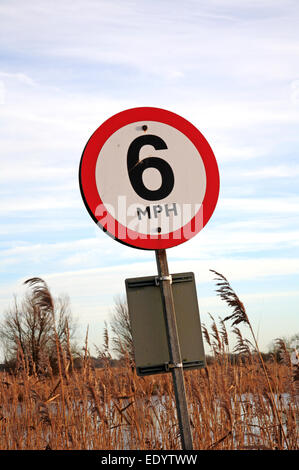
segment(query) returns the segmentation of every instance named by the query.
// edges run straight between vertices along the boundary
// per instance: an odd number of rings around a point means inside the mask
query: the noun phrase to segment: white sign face
[[[135,108],[118,113],[107,120],[96,130],[87,143],[82,155],[79,174],[81,193],[88,211],[97,224],[112,237],[124,244],[143,249],[164,249],[183,243],[198,233],[206,224],[214,211],[219,193],[219,176],[217,163],[212,150],[204,137],[192,124],[176,114],[157,108]]]
[[[177,230],[189,223],[201,207],[206,188],[206,177],[204,165],[198,151],[191,141],[181,132],[175,128],[163,123],[148,121],[142,121],[126,125],[113,133],[103,146],[98,157],[96,167],[96,185],[102,201],[104,205],[115,209],[115,217],[118,222],[132,230],[143,234],[164,235]]]

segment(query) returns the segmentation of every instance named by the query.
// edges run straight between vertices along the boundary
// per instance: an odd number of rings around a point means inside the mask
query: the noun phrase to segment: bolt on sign
[[[194,236],[206,225],[212,214],[217,202],[219,191],[219,177],[216,159],[210,146],[200,131],[189,122],[177,114],[162,109],[146,107],[131,109],[118,113],[107,120],[94,132],[87,143],[82,155],[80,169],[80,186],[82,196],[88,211],[95,222],[112,237],[120,242],[136,248],[155,250],[173,247],[186,241]]]

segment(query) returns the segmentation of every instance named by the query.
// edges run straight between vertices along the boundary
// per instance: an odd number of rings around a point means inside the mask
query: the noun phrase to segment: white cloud
[[[241,213],[248,212],[254,212],[258,214],[264,213],[267,214],[271,213],[276,214],[280,213],[283,214],[287,213],[290,214],[295,214],[299,212],[299,197],[292,197],[254,198],[243,198],[221,198],[219,201],[219,205],[221,205],[221,208],[225,210],[233,211],[237,213],[241,211]]]
[[[14,165],[12,161],[10,166],[6,165],[2,170],[0,174],[0,182],[4,183],[10,181],[17,183],[22,182],[20,181],[29,182],[35,181],[33,182],[41,181],[44,186],[45,181],[52,182],[52,187],[55,188],[57,184],[57,180],[61,180],[64,184],[66,186],[69,180],[73,181],[73,176],[78,173],[78,167],[58,167],[44,166],[38,165],[33,162],[32,165],[24,166]]]
[[[81,201],[77,200],[72,197],[66,196],[60,198],[47,196],[45,197],[42,196],[38,199],[35,197],[25,199],[20,197],[18,198],[10,198],[6,200],[1,199],[0,204],[0,213],[5,214],[10,214],[14,212],[18,212],[20,213],[34,211],[39,211],[44,214],[46,210],[47,211],[51,209],[63,209],[81,207]]]
[[[125,278],[153,275],[156,275],[157,269],[155,263],[154,254],[152,254],[152,260],[141,262],[132,262],[128,264],[98,268],[68,271],[49,274],[45,273],[41,275],[56,290],[68,291],[70,289],[74,297],[78,297],[80,290],[83,296],[94,295],[98,292],[104,295],[115,295],[123,291],[124,287],[123,283]],[[210,273],[210,269],[223,273],[230,281],[252,280],[275,276],[282,276],[295,274],[299,274],[299,258],[276,258],[242,259],[220,258],[217,260],[172,260],[168,254],[169,267],[171,272],[181,272],[190,271],[195,272],[197,282],[211,282],[214,275]]]
[[[16,232],[19,236],[23,236],[26,234],[33,233],[40,236],[41,232],[51,233],[56,232],[64,232],[78,229],[82,229],[86,228],[86,223],[82,220],[78,220],[75,218],[71,218],[68,220],[64,219],[62,223],[54,219],[48,220],[44,220],[32,221],[32,220],[21,223],[19,219],[13,222],[9,223],[2,223],[0,226],[0,235],[4,236],[9,235]],[[4,254],[0,253],[0,257]]]
[[[228,254],[232,256],[241,255],[256,257],[266,252],[274,255],[275,250],[281,252],[286,249],[299,251],[299,228],[285,230],[275,221],[267,223],[261,222],[259,227],[258,222],[250,223],[246,221],[242,223],[229,223],[207,229],[188,242],[171,250],[175,259],[192,261],[205,260],[210,260],[210,263],[218,262],[218,258]],[[3,249],[0,255],[2,271],[8,266],[34,263],[34,269],[41,270],[44,263],[51,264],[54,270],[56,265],[64,269],[94,268],[100,262],[102,266],[117,265],[121,262],[134,262],[138,257],[139,252],[129,247],[122,245],[115,241],[109,241],[100,229],[94,225],[95,237],[51,243],[44,242],[32,243],[21,243],[9,248]],[[48,229],[54,232],[78,227],[83,229],[86,225],[79,221],[60,222],[55,224],[52,219],[52,227],[46,219],[39,227],[37,224],[37,231]],[[151,252],[141,251],[143,259],[149,259]],[[23,228],[19,221],[19,234],[26,233],[26,226]]]
[[[286,2],[279,6],[273,2],[259,5],[248,2],[234,3],[233,7],[227,2],[219,4],[200,2],[166,2],[152,2],[150,8],[146,2],[130,2],[84,1],[70,2],[66,0],[62,2],[53,2],[50,7],[47,1],[41,1],[37,7],[36,2],[28,1],[24,7],[19,1],[2,2],[0,9],[2,16],[3,43],[22,51],[32,49],[33,43],[35,53],[54,57],[73,58],[84,62],[129,65],[147,73],[170,76],[174,71],[185,73],[206,68],[223,76],[241,77],[246,81],[252,77],[263,79],[271,77],[277,79],[293,77],[294,70],[298,70],[296,61],[290,66],[290,54],[295,53],[298,7],[295,2]]]
[[[110,303],[115,295],[124,292],[124,279],[157,274],[157,270],[153,252],[150,260],[144,261],[127,263],[120,265],[88,269],[81,269],[52,273],[41,272],[39,276],[46,280],[54,296],[63,293],[68,293],[74,305],[78,302],[86,301],[86,314],[88,314],[88,306],[94,302],[98,305]],[[171,272],[195,272],[196,283],[212,283],[214,276],[210,268],[223,274],[232,282],[243,280],[251,280],[271,278],[299,274],[299,258],[274,258],[244,259],[220,258],[216,260],[177,260],[168,252],[169,268]],[[0,292],[6,297],[8,293],[19,290],[24,279],[20,279],[16,282],[8,283],[0,288]]]
[[[213,145],[213,151],[218,162],[234,162],[245,161],[251,159],[255,159],[266,156],[269,152],[270,149],[262,146],[243,146],[237,142],[234,146],[232,141],[231,146],[225,145],[223,141],[214,140]]]
[[[27,85],[33,86],[36,84],[32,78],[27,75],[23,73],[9,73],[0,71],[0,78],[7,79],[15,79],[18,81]]]
[[[242,172],[243,176],[265,179],[263,178],[290,178],[299,176],[299,165],[288,165],[290,166],[285,165],[281,165],[265,167],[260,168],[253,170]]]

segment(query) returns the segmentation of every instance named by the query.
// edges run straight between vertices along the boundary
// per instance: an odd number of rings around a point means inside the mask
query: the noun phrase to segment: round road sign
[[[217,163],[211,147],[199,130],[181,116],[163,109],[148,107],[141,107],[123,111],[113,116],[103,123],[92,135],[86,145],[82,155],[79,173],[81,193],[87,209],[94,220],[103,230],[120,242],[136,248],[156,250],[168,248],[181,244],[196,235],[206,224],[214,211],[219,193],[219,175]]]

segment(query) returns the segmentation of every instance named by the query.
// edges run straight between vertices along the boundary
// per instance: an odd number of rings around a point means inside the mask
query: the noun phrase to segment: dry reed
[[[167,374],[147,377],[138,377],[128,362],[124,367],[112,368],[107,360],[103,369],[94,369],[86,351],[81,370],[68,371],[61,360],[58,377],[50,374],[46,377],[30,373],[24,357],[19,357],[22,367],[14,376],[4,372],[0,374],[0,449],[180,449],[180,441],[171,376]],[[243,351],[237,363],[232,363],[224,349],[225,341],[220,337],[219,351],[215,353],[213,362],[204,369],[185,372],[186,386],[195,449],[298,449],[298,397],[294,391],[294,375],[290,369],[291,364],[273,361],[267,364],[267,378],[255,352],[248,351],[244,356]],[[275,406],[267,383],[271,381],[271,388],[275,401]],[[212,333],[217,336],[215,322]]]
[[[104,330],[104,348],[100,351],[105,366],[96,370],[88,354],[88,333],[86,337],[81,369],[74,368],[69,344],[63,349],[56,334],[58,375],[54,375],[49,364],[46,375],[42,375],[31,367],[19,348],[19,367],[14,374],[0,373],[0,450],[65,449],[89,450],[100,449],[169,449],[180,449],[180,440],[171,374],[163,374],[144,377],[137,376],[129,358],[122,367],[111,367],[108,331]],[[210,330],[203,325],[203,333],[213,357],[206,368],[185,372],[186,388],[194,445],[194,449],[213,450],[268,449],[298,450],[298,368],[291,364],[288,352],[282,340],[277,341],[282,353],[283,361],[277,361],[275,357],[265,363],[257,345],[245,308],[223,276],[216,272],[220,296],[235,310],[231,316],[219,320],[219,326],[212,316]],[[232,333],[236,338],[235,355],[230,354],[228,334],[225,322],[232,319]],[[253,344],[242,336],[238,324],[246,322],[253,335]],[[41,304],[49,302],[41,293]]]

